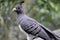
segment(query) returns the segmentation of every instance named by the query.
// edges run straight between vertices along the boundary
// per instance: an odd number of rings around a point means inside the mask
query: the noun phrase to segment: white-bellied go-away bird
[[[23,12],[23,10],[22,10],[22,5],[24,3],[24,1],[22,1],[16,4],[15,7],[13,8],[13,11],[17,13],[16,20],[19,26],[19,28],[23,33],[26,34],[27,37],[27,40],[31,40],[30,38],[31,36],[38,37],[42,38],[43,40],[60,40],[60,37],[58,36],[50,30],[41,24],[34,19],[28,16]],[[32,40],[33,40],[33,39]]]

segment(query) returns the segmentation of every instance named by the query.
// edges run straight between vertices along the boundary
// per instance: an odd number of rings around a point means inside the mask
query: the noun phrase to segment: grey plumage
[[[22,16],[18,15],[20,17],[17,18],[18,24],[20,24],[23,30],[29,34],[36,36],[37,34],[37,36],[42,38],[46,40],[53,40],[51,39],[59,40],[55,37],[57,37],[54,33],[45,27],[41,24],[39,23],[35,20],[29,17],[24,14],[22,14],[20,15]]]
[[[35,20],[29,17],[25,14],[24,15],[22,8],[21,10],[22,6],[21,8],[22,5],[21,4],[17,4],[15,8],[16,8],[15,12],[17,12],[17,18],[16,19],[18,24],[22,26],[20,27],[28,34],[35,36],[40,37],[45,40],[52,40],[52,39],[56,40],[60,40],[60,37],[59,37],[56,35],[51,31],[47,28]]]

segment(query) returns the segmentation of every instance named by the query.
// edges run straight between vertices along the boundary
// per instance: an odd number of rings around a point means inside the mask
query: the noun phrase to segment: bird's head
[[[20,1],[22,2],[17,3],[13,9],[13,11],[17,13],[18,14],[22,13],[23,12],[22,9],[22,3],[24,3],[24,1]]]

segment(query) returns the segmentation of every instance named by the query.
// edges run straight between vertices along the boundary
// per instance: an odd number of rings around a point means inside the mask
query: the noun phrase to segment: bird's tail
[[[52,39],[56,40],[60,40],[60,37],[54,34],[53,33],[53,38]]]
[[[60,40],[60,37],[58,36],[47,28],[42,25],[40,25],[50,37],[52,39],[56,40]]]
[[[56,40],[60,40],[60,37],[51,31],[47,31],[45,30],[50,37],[51,39]]]

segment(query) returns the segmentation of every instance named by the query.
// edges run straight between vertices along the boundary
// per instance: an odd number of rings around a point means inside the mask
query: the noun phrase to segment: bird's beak
[[[16,7],[15,9],[14,7],[12,11],[16,11]]]

